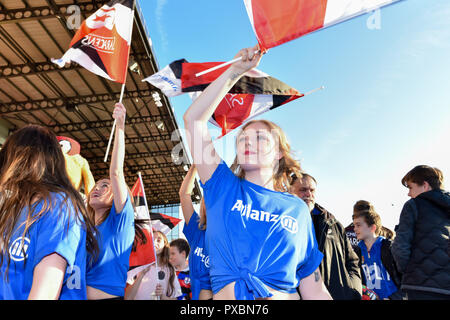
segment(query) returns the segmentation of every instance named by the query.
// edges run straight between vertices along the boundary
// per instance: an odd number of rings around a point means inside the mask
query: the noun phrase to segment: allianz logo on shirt
[[[210,268],[209,257],[203,253],[203,248],[199,247],[196,247],[194,254],[199,257],[201,257],[201,262],[208,268]]]
[[[9,249],[10,258],[14,261],[18,261],[17,262],[25,260],[28,257],[27,252],[28,249],[30,244],[30,240],[28,238],[24,237],[18,237],[18,238],[14,240]]]
[[[24,261],[28,256],[28,250],[30,246],[30,239],[26,237],[17,237],[12,243],[9,249],[9,255],[12,260],[17,262]],[[80,267],[76,265],[66,267],[66,273],[69,275],[66,284],[68,289],[81,289],[81,275],[82,275]]]
[[[363,264],[362,266],[364,274],[365,274],[366,278],[366,282],[367,288],[372,289],[381,289],[381,281],[385,280],[389,281],[391,280],[390,276],[388,272],[386,272],[386,279],[384,279],[381,269],[375,262],[371,265]]]
[[[291,233],[297,233],[298,229],[298,223],[296,219],[290,216],[282,216],[265,211],[252,209],[251,204],[243,204],[243,201],[238,199],[230,211],[236,211],[240,212],[242,216],[246,217],[247,221],[249,219],[262,222],[280,222],[280,224],[283,228]]]

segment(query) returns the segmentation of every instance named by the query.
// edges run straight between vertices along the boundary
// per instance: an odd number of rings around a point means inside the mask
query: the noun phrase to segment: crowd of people
[[[116,126],[109,176],[98,180],[84,200],[67,177],[64,157],[56,136],[47,128],[35,125],[28,125],[9,136],[0,152],[0,299],[185,300],[235,300],[273,299],[294,300],[429,299],[450,299],[450,193],[444,190],[442,173],[439,169],[423,165],[415,167],[400,182],[409,189],[410,200],[405,203],[395,232],[383,227],[378,213],[369,201],[361,200],[355,202],[351,225],[346,228],[328,211],[316,202],[315,197],[318,183],[314,177],[302,170],[299,162],[294,158],[283,130],[271,121],[254,119],[241,127],[236,139],[236,158],[230,168],[215,151],[207,125],[217,106],[241,76],[257,66],[262,56],[258,47],[242,49],[237,55],[241,59],[235,62],[203,91],[187,110],[183,118],[193,162],[179,190],[180,201],[185,223],[183,230],[186,238],[169,241],[163,232],[152,230],[150,220],[136,218],[133,200],[124,175],[126,109],[120,102],[115,105],[113,116]],[[155,262],[130,268],[130,255],[143,250],[154,250]],[[197,174],[204,193],[199,212],[195,211],[191,197]],[[153,246],[145,246],[150,236]]]

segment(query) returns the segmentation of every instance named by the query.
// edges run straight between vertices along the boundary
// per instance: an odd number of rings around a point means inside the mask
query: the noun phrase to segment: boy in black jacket
[[[420,164],[406,174],[402,180],[402,184],[408,188],[411,199],[406,202],[401,212],[399,224],[396,229],[397,235],[392,246],[392,253],[399,269],[403,274],[401,287],[405,292],[408,299],[433,300],[437,299],[450,300],[450,242],[449,238],[450,230],[450,193],[443,190],[443,174],[439,169]]]

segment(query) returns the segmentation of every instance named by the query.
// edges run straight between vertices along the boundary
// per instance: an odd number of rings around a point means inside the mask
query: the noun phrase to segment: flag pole
[[[113,126],[110,135],[109,140],[106,151],[104,159],[104,162],[106,162],[108,157],[109,152],[112,140],[112,138],[114,135],[114,133],[116,125],[116,120],[114,120]],[[122,84],[121,92],[119,100],[119,103],[122,103],[125,87],[125,83]]]
[[[209,73],[216,70],[231,64],[238,61],[242,59],[242,56],[239,57],[231,60],[215,66],[208,69],[195,74],[196,77],[198,77],[204,74]],[[259,50],[258,50],[253,53],[255,54],[259,53]]]
[[[150,214],[147,202],[146,195],[142,178],[141,173],[142,172],[138,171],[138,175],[140,184],[142,189],[144,199],[144,203],[148,216],[150,223],[150,234],[152,237],[153,239],[153,229],[151,223]],[[160,279],[159,280],[158,265],[158,260],[156,251],[153,243],[153,247],[155,259],[155,269],[157,272],[157,274],[158,284]],[[160,300],[158,295],[157,300]]]
[[[148,213],[148,218],[150,222],[150,233],[153,239],[153,230],[151,222],[150,214],[146,197],[146,195],[142,178],[141,173],[139,170],[138,175],[139,179],[143,194],[144,198],[144,204],[146,209],[147,215]],[[156,251],[153,247],[154,251],[155,259],[156,268],[158,266],[157,261],[158,260],[157,257]]]
[[[114,120],[113,126],[110,135],[105,155],[104,160],[104,162],[106,162],[108,157],[109,151],[114,133],[116,125],[116,120]],[[134,15],[136,3],[136,1],[133,1],[133,8],[132,12],[133,20],[131,24],[130,31],[129,30],[130,38],[129,36],[130,42],[130,47],[128,53],[128,57],[129,59],[129,55],[131,47],[132,35],[134,20]],[[123,84],[122,85],[119,101],[119,103],[122,103],[125,88],[126,78],[128,72],[126,72],[125,75],[125,79]],[[128,68],[128,59],[127,60],[127,70]]]
[[[148,205],[147,202],[146,195],[143,182],[140,170],[138,173],[138,175],[139,179],[142,190],[144,197],[144,204],[146,208],[147,213],[150,220],[150,214],[148,209]]]
[[[322,87],[319,87],[308,92],[303,94],[303,96],[306,96],[316,92],[320,90],[326,89],[325,88],[325,86],[320,86]]]

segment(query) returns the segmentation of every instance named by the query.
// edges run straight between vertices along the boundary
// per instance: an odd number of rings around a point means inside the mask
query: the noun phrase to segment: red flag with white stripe
[[[379,8],[403,0],[285,0],[281,1],[267,0],[244,0],[247,12],[256,35],[260,48],[264,51],[317,30],[331,26]]]
[[[111,0],[84,21],[72,40],[68,51],[59,59],[50,59],[61,67],[72,61],[76,62],[88,70],[102,77],[121,83],[125,83],[127,71],[134,15],[134,0]]]
[[[136,249],[131,251],[129,262],[130,269],[154,263],[156,260],[156,252],[154,246],[152,229],[149,223],[148,227],[141,228],[145,238],[144,242],[137,241],[136,245]],[[150,219],[148,208],[145,204],[146,202],[144,198],[145,196],[143,188],[143,184],[139,176],[137,180],[131,189],[131,193],[133,197],[136,210],[135,218],[138,220],[143,219]]]
[[[265,112],[276,108],[280,106],[303,96],[300,92],[277,79],[268,75],[260,70],[254,69],[244,74],[230,90],[215,110],[210,122],[222,129],[222,136],[249,120]],[[188,92],[193,100],[213,81],[223,73],[229,66],[224,67],[210,72],[198,77],[195,75],[199,72],[221,64],[221,62],[193,63],[189,63],[184,58],[173,62],[153,75],[143,80],[149,82],[153,85],[158,88],[167,96],[176,96]]]
[[[152,227],[154,230],[159,231],[167,235],[178,223],[182,221],[181,219],[167,215],[160,213],[151,212],[150,215],[151,219]]]

